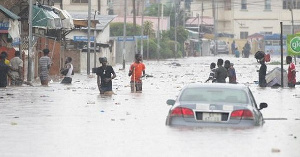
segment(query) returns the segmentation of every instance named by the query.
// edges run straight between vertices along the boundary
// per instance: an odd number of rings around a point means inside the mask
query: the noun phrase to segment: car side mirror
[[[175,100],[171,99],[168,99],[166,103],[169,105],[173,105],[172,106],[175,104]]]
[[[268,106],[268,104],[266,103],[260,103],[260,107],[259,110],[264,109],[262,108],[267,108]]]

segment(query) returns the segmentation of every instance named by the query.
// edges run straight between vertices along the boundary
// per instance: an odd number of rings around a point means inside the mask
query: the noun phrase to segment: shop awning
[[[53,12],[34,5],[33,8],[33,21],[32,23],[33,27],[41,27],[49,29],[60,29],[61,27],[61,21],[60,17]]]
[[[6,16],[14,20],[17,20],[21,18],[15,14],[7,9],[1,5],[0,6],[0,11]]]
[[[62,28],[65,29],[73,29],[74,27],[73,19],[71,15],[65,10],[62,10],[56,7],[52,7],[55,12],[56,13],[58,14],[62,22]]]

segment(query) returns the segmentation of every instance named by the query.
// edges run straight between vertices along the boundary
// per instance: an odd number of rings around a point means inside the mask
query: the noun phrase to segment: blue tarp
[[[274,34],[270,35],[266,35],[264,36],[264,40],[280,40],[280,34]],[[286,35],[283,35],[283,40],[286,40]]]

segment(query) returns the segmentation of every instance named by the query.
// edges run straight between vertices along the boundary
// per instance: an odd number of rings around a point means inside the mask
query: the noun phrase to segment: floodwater
[[[114,96],[101,96],[96,85],[96,78],[93,74],[89,77],[85,74],[75,74],[72,85],[64,85],[57,82],[51,82],[49,87],[40,87],[39,82],[35,82],[34,86],[10,87],[0,89],[0,157],[93,157],[97,156],[106,157],[122,156],[127,157],[205,156],[238,157],[243,156],[247,157],[262,156],[299,157],[300,151],[300,85],[294,89],[284,88],[260,88],[253,82],[257,80],[259,65],[254,58],[236,58],[225,56],[186,58],[182,59],[158,61],[144,61],[147,74],[153,76],[145,78],[142,93],[130,93],[128,72],[129,64],[126,65],[126,70],[119,70],[121,65],[114,66],[117,76],[113,83]],[[251,128],[200,128],[170,127],[165,125],[166,116],[170,107],[166,103],[166,99],[175,99],[180,90],[183,86],[192,82],[203,82],[207,79],[209,72],[209,66],[211,62],[216,62],[218,58],[228,59],[235,64],[238,82],[248,85],[256,98],[257,103],[267,102],[269,107],[261,111],[267,120],[263,126]],[[267,65],[269,70],[281,65]],[[182,66],[176,66],[173,62],[180,63]],[[299,64],[295,68],[300,69]],[[296,80],[299,81],[299,74]]]

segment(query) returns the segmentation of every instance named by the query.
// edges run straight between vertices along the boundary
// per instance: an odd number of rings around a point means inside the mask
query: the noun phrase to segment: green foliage
[[[188,36],[188,32],[182,27],[177,27],[177,37],[178,47],[179,45],[178,50],[179,50],[183,52],[184,46],[184,42],[187,40]],[[170,30],[166,31],[163,32],[162,35],[163,40],[171,40],[175,42],[175,28],[172,27]]]
[[[151,38],[153,39],[149,39],[149,56],[147,54],[147,43],[148,41],[146,40],[143,41],[143,55],[144,57],[142,58],[147,59],[157,59],[158,55],[157,54],[157,45],[155,41],[155,39]],[[140,54],[141,47],[141,43],[139,40],[138,45],[138,51]]]
[[[115,22],[117,23],[111,23],[110,26],[110,35],[113,36],[123,36],[123,33],[124,23],[120,22]],[[135,31],[134,27],[132,23],[127,23],[126,26],[126,35],[129,36],[133,36],[142,34],[139,32],[141,32],[141,28],[140,26],[136,26],[136,30]],[[136,31],[136,35],[135,33]]]
[[[159,15],[158,10],[158,5],[159,7],[158,3],[154,3],[156,4],[153,4],[145,9],[145,13],[143,13],[147,16],[155,16],[157,17],[158,15],[161,16],[161,13]],[[164,16],[170,16],[171,12],[171,8],[166,6],[167,5],[162,6],[164,7],[164,13],[163,11]],[[161,11],[161,7],[160,10]]]
[[[166,39],[160,41],[160,51],[158,55],[157,50],[157,40],[152,38],[152,39],[149,40],[149,58],[147,58],[147,40],[144,40],[143,45],[143,55],[145,59],[160,59],[175,58],[182,57],[182,52],[178,50],[181,48],[179,43],[177,43],[177,48],[178,52],[176,55],[175,50],[175,41],[169,40],[168,38],[164,38]],[[138,50],[140,54],[141,47],[141,43],[139,40],[138,45]]]
[[[175,27],[175,9],[174,5],[168,5],[170,6],[163,5],[164,9],[163,16],[171,17],[170,18],[170,25],[171,27]],[[161,13],[158,13],[158,4],[152,4],[152,5],[147,8],[146,7],[145,14],[147,16],[155,16],[153,17],[161,16]],[[177,25],[178,25],[182,26],[185,20],[184,17],[184,12],[183,10],[179,10],[179,6],[177,6]],[[161,9],[160,10],[161,12]]]
[[[149,21],[145,21],[144,24],[144,35],[148,35],[150,38],[154,38],[155,37],[155,33],[153,27],[153,22]]]
[[[269,63],[271,65],[280,65],[282,63],[278,61],[274,61]]]

